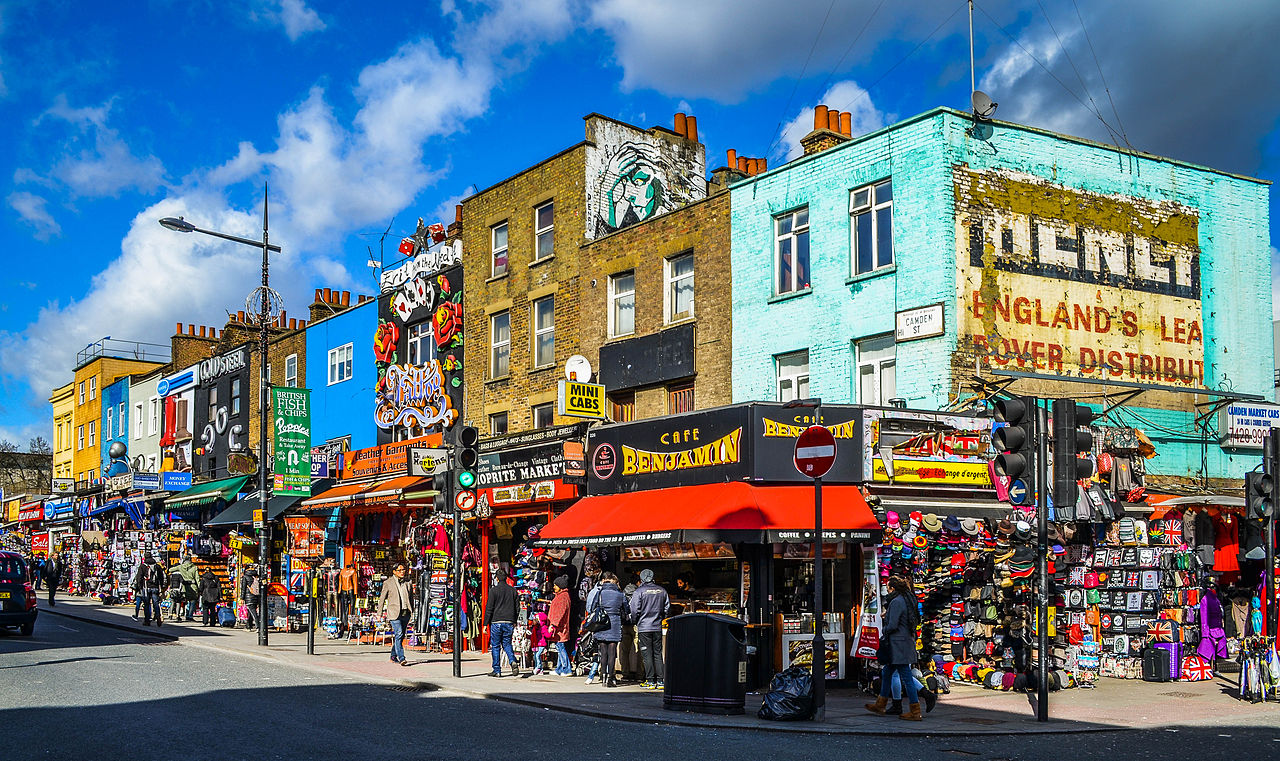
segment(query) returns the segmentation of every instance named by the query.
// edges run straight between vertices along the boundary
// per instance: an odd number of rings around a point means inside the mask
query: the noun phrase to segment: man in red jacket
[[[555,593],[549,612],[549,618],[551,633],[558,657],[558,661],[555,671],[555,675],[566,676],[571,675],[571,669],[567,646],[570,635],[570,619],[571,599],[568,591],[569,579],[567,575],[561,575],[554,580]]]

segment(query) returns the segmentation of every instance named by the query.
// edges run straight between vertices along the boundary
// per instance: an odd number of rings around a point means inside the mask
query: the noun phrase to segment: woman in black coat
[[[608,630],[601,631],[594,636],[599,644],[599,660],[605,687],[617,687],[614,670],[618,652],[618,647],[622,637],[623,616],[626,605],[626,598],[620,588],[617,576],[611,572],[604,572],[601,576],[600,590],[594,601],[595,606],[601,608],[608,614],[611,626]]]
[[[217,605],[222,595],[221,585],[216,576],[211,570],[206,570],[201,577],[198,592],[202,608],[202,620],[204,626],[217,625]]]
[[[919,721],[923,719],[918,694],[910,667],[916,660],[916,645],[917,603],[908,580],[901,576],[891,576],[888,582],[891,595],[887,601],[881,636],[887,640],[888,647],[885,652],[887,662],[882,669],[880,695],[875,704],[866,704],[867,710],[881,715],[885,714],[891,694],[892,676],[897,671],[910,704],[910,711],[901,714],[900,719]]]

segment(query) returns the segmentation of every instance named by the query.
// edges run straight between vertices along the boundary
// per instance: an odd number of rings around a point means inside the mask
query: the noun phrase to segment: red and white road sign
[[[831,469],[836,457],[836,441],[830,430],[823,426],[815,425],[804,430],[797,439],[794,454],[794,463],[797,469],[802,475],[812,478],[821,478]]]
[[[459,510],[466,512],[470,511],[474,508],[476,500],[475,492],[470,490],[465,490],[457,493],[455,497],[455,504]]]

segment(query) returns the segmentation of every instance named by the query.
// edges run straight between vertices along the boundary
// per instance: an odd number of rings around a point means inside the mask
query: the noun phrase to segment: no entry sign
[[[797,469],[802,475],[812,478],[821,478],[831,469],[836,457],[836,441],[830,430],[823,426],[814,425],[803,431],[797,439],[794,454],[794,462]]]

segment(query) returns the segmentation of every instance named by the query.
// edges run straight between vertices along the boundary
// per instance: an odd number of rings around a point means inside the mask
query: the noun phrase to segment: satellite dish
[[[990,118],[997,108],[998,104],[991,99],[987,94],[980,90],[975,90],[972,94],[972,106],[975,117],[985,120]]]
[[[565,373],[568,380],[585,383],[590,381],[592,374],[592,369],[589,361],[585,356],[574,354],[566,361],[565,368]]]

